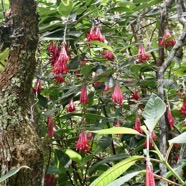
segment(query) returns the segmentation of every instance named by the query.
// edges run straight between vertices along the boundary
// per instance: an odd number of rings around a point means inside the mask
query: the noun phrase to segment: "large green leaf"
[[[125,127],[111,127],[113,128],[99,130],[95,131],[91,131],[91,132],[99,134],[132,134],[139,135],[141,134],[137,131],[133,129]]]
[[[60,5],[59,4],[59,9],[58,10],[60,14],[61,15],[67,17],[69,16],[71,12],[73,7],[73,3],[72,0],[68,0],[68,2],[62,1]]]
[[[170,140],[169,139],[169,143],[170,145],[175,143],[182,144],[186,143],[186,132],[183,133],[174,138]]]
[[[153,130],[158,122],[159,120],[165,112],[166,110],[166,106],[164,102],[163,103],[162,99],[157,96],[158,95],[152,94],[146,105],[144,109],[144,112],[142,114],[145,119],[145,121],[144,121],[146,125],[150,131],[154,131]]]
[[[66,151],[65,149],[65,153],[70,157],[70,159],[78,163],[80,162],[82,158],[81,155],[74,151],[70,149],[67,149]]]
[[[11,170],[6,174],[1,177],[0,179],[0,183],[4,181],[18,172],[19,172],[20,169],[25,168],[29,168],[30,170],[30,167],[26,166],[22,166],[18,168],[15,168]]]
[[[104,173],[93,182],[90,186],[105,186],[114,180],[122,174],[129,168],[138,160],[141,160],[145,158],[142,156],[133,156],[131,157],[126,159],[115,165]]]
[[[117,186],[115,185],[120,186],[127,182],[134,177],[141,173],[145,173],[145,171],[137,171],[135,172],[129,173],[125,175],[120,178],[119,178],[107,185],[108,186]]]

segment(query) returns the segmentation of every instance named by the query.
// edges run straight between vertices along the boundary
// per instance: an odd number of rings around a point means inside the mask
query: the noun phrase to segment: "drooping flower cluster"
[[[83,86],[81,90],[80,97],[80,103],[83,104],[88,104],[89,102],[87,93],[87,89],[86,86]]]
[[[119,84],[116,84],[115,89],[114,87],[114,91],[112,95],[112,99],[115,103],[119,104],[120,108],[124,99],[124,97],[121,91]]]
[[[32,89],[33,92],[36,96],[40,94],[42,90],[41,84],[41,80],[37,80],[35,83],[34,87]]]
[[[174,46],[176,42],[174,39],[169,40],[170,36],[171,38],[171,33],[170,35],[169,31],[165,31],[164,35],[161,41],[160,40],[159,46],[164,46],[162,47],[168,48],[170,46]]]
[[[151,58],[149,56],[145,51],[145,50],[144,46],[140,45],[138,51],[138,58],[140,63],[142,63],[147,61]]]
[[[48,121],[48,137],[50,138],[54,137],[54,126],[53,117],[51,116],[49,116]]]
[[[170,128],[171,130],[174,126],[174,119],[171,112],[170,108],[168,108],[167,115],[167,117]]]
[[[184,99],[183,102],[182,106],[180,110],[180,113],[184,116],[186,116],[186,99]]]
[[[61,83],[63,83],[65,80],[63,76],[63,74],[67,74],[69,70],[68,69],[67,62],[69,61],[69,57],[71,53],[69,50],[68,46],[67,44],[63,46],[59,47],[57,46],[52,42],[51,42],[48,49],[48,53],[50,54],[49,62],[50,60],[53,69],[52,70],[53,74],[54,72],[54,80],[56,84]]]
[[[79,134],[79,138],[76,144],[76,150],[81,151],[79,152],[83,151],[87,152],[89,150],[89,146],[90,146],[88,141],[87,136],[85,131],[84,131]]]
[[[151,163],[147,161],[146,166],[146,180],[145,184],[146,182],[145,186],[156,186],[154,177],[153,170]]]
[[[103,57],[111,61],[113,61],[115,57],[114,56],[111,50],[104,50],[103,55]]]
[[[101,33],[100,27],[99,26],[95,27],[93,25],[91,29],[89,34],[88,32],[86,36],[88,42],[95,41],[96,40],[101,42],[105,42],[105,38],[104,37]]]
[[[137,116],[136,115],[135,126],[134,124],[134,129],[140,133],[142,133],[141,124],[140,118]]]
[[[138,91],[135,90],[132,96],[132,100],[133,99],[137,101],[140,99],[140,95],[139,95]]]
[[[73,101],[73,99],[71,99],[67,107],[67,112],[72,112],[76,110],[75,105]]]

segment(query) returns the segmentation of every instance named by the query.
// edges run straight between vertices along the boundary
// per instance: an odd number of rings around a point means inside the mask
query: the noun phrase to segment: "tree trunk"
[[[10,43],[10,54],[4,71],[0,75],[0,156],[1,174],[3,175],[13,168],[25,165],[30,167],[32,169],[22,169],[14,176],[2,184],[4,186],[38,186],[42,185],[41,183],[43,168],[43,154],[41,142],[34,128],[34,126],[31,122],[30,103],[30,97],[32,82],[36,65],[35,55],[38,39],[38,18],[36,12],[36,5],[34,0],[10,0],[11,16],[9,20],[11,45]]]

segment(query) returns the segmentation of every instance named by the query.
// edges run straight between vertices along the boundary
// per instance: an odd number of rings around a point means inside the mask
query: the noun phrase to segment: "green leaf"
[[[9,55],[9,49],[7,48],[1,53],[0,54],[0,61],[3,61],[7,59]]]
[[[64,152],[70,157],[70,159],[78,163],[80,162],[82,158],[81,155],[74,151],[70,149],[68,149]]]
[[[163,103],[162,99],[157,96],[158,95],[152,94],[146,105],[144,109],[144,112],[142,114],[145,119],[145,121],[144,121],[146,125],[150,131],[154,131],[153,130],[158,122],[159,120],[165,112],[166,110],[166,106],[164,102]]]
[[[170,145],[175,143],[182,144],[186,143],[186,132],[183,133],[172,139],[168,141]]]
[[[91,75],[90,74],[90,73],[94,67],[92,66],[94,65],[87,65],[85,66],[81,69],[81,73],[85,76]]]
[[[115,185],[120,186],[132,179],[134,177],[141,173],[145,173],[147,171],[138,171],[130,173],[129,173],[125,175],[120,178],[119,178],[107,185],[108,186],[117,186]]]
[[[18,168],[15,168],[11,170],[6,174],[1,177],[0,179],[0,183],[4,181],[18,172],[19,172],[20,169],[25,168],[29,168],[30,170],[30,167],[26,166],[22,166]]]
[[[69,16],[72,10],[73,6],[73,4],[71,0],[69,0],[65,2],[63,0],[59,6],[58,12],[59,10],[60,15],[67,17]]]
[[[105,186],[114,180],[122,174],[129,168],[138,160],[141,160],[145,158],[142,156],[133,156],[131,157],[126,159],[115,165],[111,168],[105,172],[93,182],[90,186]]]
[[[104,43],[97,41],[92,41],[88,43],[91,45],[97,45],[98,47],[107,49],[113,51],[113,49],[105,43]]]
[[[113,128],[99,130],[95,131],[91,131],[91,132],[99,134],[130,134],[141,135],[139,132],[133,129],[124,127],[111,127]]]

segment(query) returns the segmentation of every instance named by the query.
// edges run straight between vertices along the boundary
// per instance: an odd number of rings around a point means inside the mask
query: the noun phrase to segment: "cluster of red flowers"
[[[103,57],[111,61],[114,61],[114,57],[115,58],[111,50],[105,50],[103,53]]]
[[[50,174],[48,174],[45,176],[45,180],[44,181],[46,186],[54,186],[55,182],[55,178],[54,175]]]
[[[140,99],[140,95],[139,95],[138,91],[135,90],[132,96],[132,100],[133,99],[137,101]]]
[[[162,39],[159,44],[159,46],[164,46],[162,47],[169,48],[167,47],[172,46],[173,47],[176,43],[177,42],[173,39],[168,39],[171,38],[171,34],[167,31],[166,30]]]
[[[171,130],[174,126],[174,119],[171,112],[170,108],[168,108],[167,115],[167,117],[170,128]]]
[[[48,53],[50,54],[50,59],[49,59],[53,68],[52,71],[54,74],[54,81],[57,83],[55,84],[62,83],[65,81],[63,74],[67,74],[69,70],[67,65],[67,61],[68,63],[70,59],[68,55],[70,55],[70,52],[67,44],[64,46],[59,46],[61,47],[56,46],[53,42],[51,42],[48,49]]]
[[[76,144],[76,150],[81,151],[79,152],[83,151],[88,152],[90,146],[89,143],[87,136],[85,131],[84,131],[79,134],[79,138]]]
[[[169,46],[173,47],[175,45],[176,41],[173,39],[171,39],[171,34],[167,31],[166,30],[162,39],[159,43],[159,46],[164,46],[162,47],[168,48]],[[138,58],[140,63],[142,63],[147,61],[151,58],[149,56],[145,51],[145,49],[143,45],[140,45],[138,51]]]
[[[87,41],[89,42],[93,41],[97,41],[96,40],[104,43],[105,42],[105,38],[104,37],[101,33],[100,27],[99,26],[95,27],[93,25],[91,29],[89,34],[88,32],[86,36],[87,37]]]

